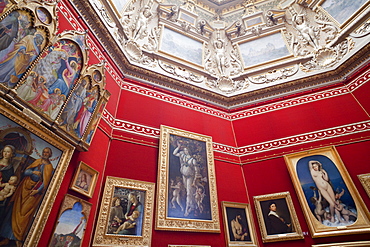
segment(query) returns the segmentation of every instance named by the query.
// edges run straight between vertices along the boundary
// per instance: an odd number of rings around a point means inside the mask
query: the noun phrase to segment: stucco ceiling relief
[[[230,1],[213,2],[207,7],[207,0],[133,0],[121,5],[119,10],[114,5],[116,0],[89,0],[92,6],[105,24],[113,39],[122,52],[124,74],[126,67],[130,78],[140,73],[145,74],[144,79],[151,84],[157,83],[171,89],[182,87],[186,93],[191,89],[195,92],[201,92],[210,97],[217,97],[228,100],[232,98],[239,100],[241,95],[254,95],[257,91],[265,94],[274,91],[278,92],[290,82],[295,82],[289,86],[301,83],[310,84],[305,87],[319,86],[315,79],[305,81],[305,77],[316,78],[325,71],[334,71],[344,64],[346,60],[356,57],[360,50],[366,46],[366,37],[369,32],[369,4],[363,0],[356,6],[351,14],[339,21],[335,14],[341,14],[339,2],[334,12],[327,7],[333,2],[325,0],[234,0],[234,8]],[[304,87],[297,86],[296,90],[304,90]],[[221,5],[227,3],[227,8]]]

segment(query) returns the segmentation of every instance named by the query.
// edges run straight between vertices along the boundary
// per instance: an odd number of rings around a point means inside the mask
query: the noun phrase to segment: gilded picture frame
[[[254,223],[252,213],[249,204],[245,203],[230,202],[222,201],[222,208],[224,223],[225,238],[226,242],[226,246],[230,247],[235,246],[258,246],[257,241]]]
[[[157,181],[157,207],[155,229],[160,230],[206,232],[220,233],[220,225],[216,185],[215,170],[211,137],[182,130],[162,125],[161,129],[159,159]]]
[[[291,197],[289,192],[279,192],[281,193],[268,194],[266,195],[254,196],[254,201],[258,220],[262,238],[263,243],[282,241],[302,239],[304,238],[293,204]]]
[[[71,183],[70,188],[71,189],[78,192],[83,195],[88,196],[86,197],[92,198],[96,184],[99,173],[98,171],[89,166],[81,160],[74,174],[74,176]]]
[[[0,212],[1,223],[4,227],[0,231],[2,236],[2,232],[5,228],[13,232],[14,237],[6,238],[2,237],[0,241],[4,241],[10,244],[23,244],[23,246],[37,246],[53,204],[59,189],[68,165],[74,150],[74,147],[34,120],[1,98],[0,99],[0,132],[1,160],[8,160],[9,165],[1,168],[2,184],[8,183],[13,175],[16,179],[15,188],[12,195],[1,201]],[[5,148],[9,151],[11,156],[5,158]],[[40,179],[36,182],[36,176]],[[33,180],[30,174],[33,174]]]
[[[356,241],[354,242],[348,242],[334,243],[324,244],[312,245],[312,247],[362,247],[360,246],[366,247],[370,246],[370,241]]]
[[[354,234],[357,233],[362,234],[370,232],[370,220],[369,213],[364,203],[352,181],[337,151],[334,146],[325,147],[291,154],[284,156],[290,175],[308,225],[313,238],[330,236]]]
[[[66,194],[63,201],[58,215],[58,219],[54,227],[54,230],[51,239],[49,243],[49,247],[66,246],[71,246],[78,247],[82,246],[85,230],[89,217],[92,205],[92,204],[86,201],[72,195]]]
[[[106,179],[104,190],[102,197],[97,224],[92,246],[121,246],[125,245],[132,246],[151,246],[152,223],[153,215],[154,197],[155,183],[140,181],[135,180],[108,176]]]
[[[366,173],[368,174],[363,174],[357,175],[368,196],[370,197],[370,173]]]

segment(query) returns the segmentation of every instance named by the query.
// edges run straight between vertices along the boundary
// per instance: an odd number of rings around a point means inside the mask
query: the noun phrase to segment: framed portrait
[[[10,246],[22,244],[25,246],[36,246],[45,224],[58,191],[74,149],[75,148],[57,136],[51,131],[21,112],[16,108],[0,98],[0,160],[1,164],[0,171],[1,183],[3,187],[0,197],[0,237],[1,243]],[[10,193],[3,195],[4,190]]]
[[[291,177],[312,236],[313,237],[322,237],[338,235],[344,235],[370,232],[370,226],[369,213],[350,177],[339,155],[334,146],[330,146],[317,149],[305,151],[284,156]]]
[[[93,241],[93,246],[121,246],[125,245],[134,246],[151,246],[152,221],[153,215],[155,183],[153,183],[121,178],[107,176],[99,213],[96,230]]]
[[[159,159],[157,183],[157,200],[156,227],[157,230],[187,231],[202,232],[220,232],[220,227],[216,186],[215,172],[211,137],[198,134],[162,125],[161,127]]]
[[[255,228],[253,221],[251,210],[249,204],[232,202],[228,202],[222,201],[222,207],[224,223],[225,235],[226,243],[228,247],[235,246],[258,246],[256,237]]]
[[[255,205],[263,243],[270,242],[285,241],[289,240],[304,239],[303,234],[296,215],[291,197],[289,192],[282,192],[279,193],[257,196],[254,197],[254,201]]]
[[[81,161],[79,165],[74,174],[70,188],[71,189],[80,193],[90,198],[94,195],[93,194],[96,184],[99,173],[98,171],[89,166],[85,163]]]
[[[358,175],[358,177],[366,192],[369,197],[370,197],[370,173],[366,173],[368,174],[362,174]]]
[[[334,243],[324,244],[312,245],[312,247],[362,247],[360,246],[366,247],[370,246],[370,241],[356,241],[354,242],[350,242]]]
[[[66,194],[60,209],[57,222],[54,228],[53,234],[48,247],[69,246],[79,247],[83,245],[82,244],[86,226],[89,216],[92,204],[79,198]]]

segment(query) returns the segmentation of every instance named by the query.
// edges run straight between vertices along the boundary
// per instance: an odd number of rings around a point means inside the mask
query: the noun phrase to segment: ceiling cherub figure
[[[309,21],[307,19],[307,14],[301,12],[305,12],[303,8],[300,13],[297,13],[292,7],[290,10],[292,14],[292,23],[291,23],[293,26],[298,32],[306,43],[317,49],[320,47],[318,37],[317,39],[316,34],[313,27],[309,25]]]
[[[151,4],[149,3],[141,8],[139,12],[139,15],[137,16],[132,35],[133,40],[136,40],[141,39],[146,35],[148,34],[147,30],[148,28],[149,20],[153,15],[153,13],[151,11]]]

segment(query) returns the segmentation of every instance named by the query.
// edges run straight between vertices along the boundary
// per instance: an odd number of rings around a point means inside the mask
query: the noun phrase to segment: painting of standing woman
[[[306,199],[312,213],[319,222],[327,226],[334,227],[352,225],[357,219],[357,210],[353,199],[338,169],[332,160],[326,156],[322,155],[311,155],[300,159],[297,164],[297,172],[300,183]]]

